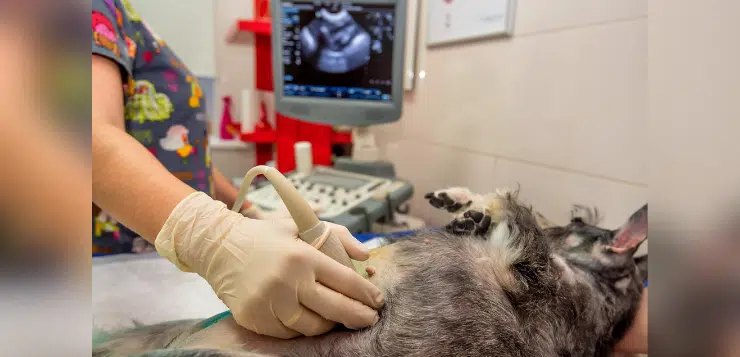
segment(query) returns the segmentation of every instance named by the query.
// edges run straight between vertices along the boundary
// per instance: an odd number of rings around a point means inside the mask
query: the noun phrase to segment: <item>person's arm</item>
[[[122,81],[120,69],[116,63],[102,56],[92,54],[92,199],[102,209],[153,244],[157,234],[176,205],[194,190],[171,174],[156,158],[137,141],[127,134],[124,129],[124,113]]]
[[[632,325],[622,340],[617,345],[614,349],[618,352],[629,353],[636,354],[634,353],[648,354],[648,290],[646,287],[643,292],[638,310]]]

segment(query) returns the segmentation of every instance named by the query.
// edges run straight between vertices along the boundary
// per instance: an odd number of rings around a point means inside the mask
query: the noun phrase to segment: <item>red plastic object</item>
[[[332,143],[337,144],[351,144],[352,142],[352,136],[351,132],[337,132],[335,131],[332,136],[332,140],[331,138]]]
[[[241,127],[240,123],[234,122],[231,113],[231,108],[232,100],[230,96],[223,96],[223,111],[220,126],[220,138],[226,140],[233,140],[235,136],[239,136],[239,132],[241,131]]]
[[[255,0],[255,14],[256,12],[258,18],[263,18],[261,19],[269,18],[271,17],[270,8],[270,0]]]
[[[268,120],[267,119],[267,109],[266,105],[264,101],[263,100],[260,104],[260,118],[254,129],[255,132],[261,132],[272,131],[273,129]]]
[[[273,130],[273,131],[256,132],[246,133],[241,133],[240,137],[242,141],[255,143],[260,144],[274,144],[277,139],[277,132]]]
[[[273,81],[273,69],[271,57],[271,36],[256,36],[255,41],[255,85],[256,89],[270,92],[274,90]]]
[[[295,120],[277,113],[276,114],[276,128],[277,138],[276,142],[277,162],[277,168],[280,172],[285,173],[294,170],[296,166],[295,161],[294,145],[297,141],[298,129],[298,122]]]
[[[314,165],[331,166],[332,146],[336,135],[331,126],[316,124],[298,120],[279,114],[277,114],[276,122],[277,126],[277,154],[278,158],[277,165],[278,170],[284,173],[295,169],[294,143],[301,141],[306,141],[312,144],[312,156]]]
[[[314,124],[302,121],[298,121],[298,141],[307,141],[312,144],[313,162],[316,165],[330,166],[332,164],[331,160],[332,152],[332,141],[333,129],[331,126]],[[290,151],[294,154],[294,148]]]
[[[260,118],[252,133],[241,134],[241,140],[256,143],[256,161],[257,165],[264,165],[272,159],[272,149],[277,137],[276,133],[267,119],[267,111],[265,103],[261,101],[261,113]]]
[[[260,35],[271,35],[271,22],[268,20],[237,20],[237,31],[250,32]]]

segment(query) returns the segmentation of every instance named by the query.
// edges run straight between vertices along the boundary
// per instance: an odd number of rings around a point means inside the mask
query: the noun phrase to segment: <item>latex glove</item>
[[[223,203],[212,199],[201,191],[190,195],[177,205],[166,221],[155,242],[158,252],[184,271],[195,272],[207,280],[217,295],[231,311],[238,324],[254,332],[280,338],[290,338],[302,335],[311,336],[328,332],[338,322],[356,330],[374,324],[378,318],[377,310],[384,304],[384,297],[377,288],[354,271],[330,258],[297,237],[297,229],[292,220],[254,220],[229,210]],[[363,261],[369,257],[369,253],[344,227],[330,224],[333,233],[340,239],[352,259]]]

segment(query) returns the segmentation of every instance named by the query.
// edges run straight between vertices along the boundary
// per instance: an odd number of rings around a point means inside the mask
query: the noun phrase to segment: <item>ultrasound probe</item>
[[[330,227],[326,222],[319,220],[311,206],[307,203],[285,176],[276,169],[268,166],[256,166],[248,171],[244,178],[232,210],[238,212],[247,196],[247,192],[254,178],[259,175],[264,175],[272,185],[287,208],[297,227],[299,237],[304,241],[340,263],[355,271],[355,267],[339,239],[331,234]]]

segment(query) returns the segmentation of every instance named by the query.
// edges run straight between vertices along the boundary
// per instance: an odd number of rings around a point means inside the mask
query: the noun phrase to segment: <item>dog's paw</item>
[[[462,188],[450,188],[428,193],[424,197],[433,207],[440,209],[444,209],[451,213],[459,212],[470,207],[475,199],[475,195],[471,193],[468,189]]]
[[[492,220],[491,216],[481,211],[473,210],[468,210],[453,220],[452,222],[445,226],[447,232],[458,235],[483,235],[487,233],[491,225]]]

